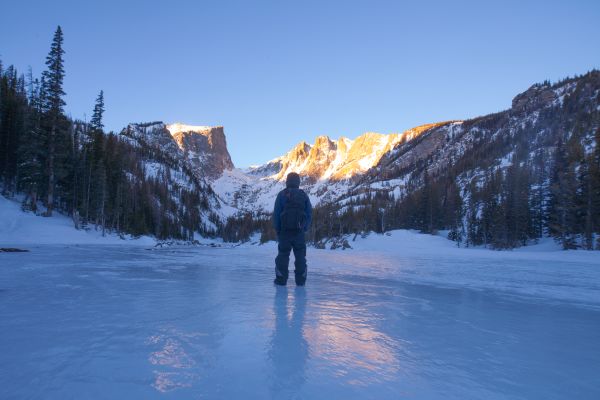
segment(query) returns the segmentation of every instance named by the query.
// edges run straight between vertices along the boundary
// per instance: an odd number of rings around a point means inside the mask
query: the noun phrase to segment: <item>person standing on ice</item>
[[[275,203],[273,215],[273,223],[278,237],[278,254],[275,260],[275,269],[276,275],[274,283],[283,286],[287,284],[290,253],[293,249],[295,260],[295,282],[297,286],[304,286],[307,277],[306,248],[305,235],[310,225],[312,217],[312,207],[308,195],[299,188],[300,182],[300,176],[296,173],[292,172],[287,175],[286,182],[286,188],[278,193]]]

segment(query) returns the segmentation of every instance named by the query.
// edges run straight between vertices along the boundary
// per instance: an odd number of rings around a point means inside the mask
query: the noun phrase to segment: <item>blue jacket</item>
[[[276,198],[273,215],[273,224],[276,231],[279,234],[281,230],[281,214],[284,209],[287,200],[283,193],[284,193],[285,189],[280,191]],[[304,227],[304,232],[306,232],[310,226],[312,218],[312,206],[308,196],[305,192],[300,189],[295,188],[301,191],[305,196],[305,205],[306,223]]]

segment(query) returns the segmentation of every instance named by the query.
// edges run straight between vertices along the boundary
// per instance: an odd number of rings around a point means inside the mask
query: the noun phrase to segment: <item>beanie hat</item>
[[[287,175],[286,182],[286,187],[289,188],[299,188],[300,182],[300,175],[294,172],[292,172]]]

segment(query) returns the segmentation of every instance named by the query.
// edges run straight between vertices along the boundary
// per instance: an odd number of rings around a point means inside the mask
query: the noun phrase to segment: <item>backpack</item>
[[[299,189],[289,188],[283,192],[286,201],[283,210],[280,215],[281,217],[281,226],[282,230],[300,230],[304,229],[306,221],[305,204],[305,193]]]

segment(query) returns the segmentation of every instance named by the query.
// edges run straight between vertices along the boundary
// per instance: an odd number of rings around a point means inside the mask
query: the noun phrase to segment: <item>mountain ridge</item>
[[[547,82],[533,85],[514,97],[510,109],[470,119],[445,121],[420,125],[400,133],[382,134],[369,131],[355,138],[318,136],[312,144],[302,140],[286,153],[263,164],[242,170],[234,167],[228,152],[223,128],[175,124],[151,123],[144,125],[143,136],[157,148],[186,162],[216,197],[221,221],[231,233],[247,223],[267,234],[273,202],[278,192],[285,187],[285,177],[290,171],[302,175],[302,186],[321,215],[310,233],[314,240],[360,229],[379,231],[400,227],[419,229],[425,232],[440,229],[450,230],[454,239],[471,244],[494,242],[499,246],[515,246],[515,239],[506,240],[500,244],[499,240],[474,232],[486,217],[482,191],[499,181],[507,180],[513,169],[528,174],[528,202],[533,201],[531,196],[550,196],[550,163],[540,164],[542,158],[555,159],[559,142],[573,141],[573,129],[579,129],[575,140],[585,149],[584,156],[593,148],[593,132],[599,124],[600,72],[593,72],[551,84]],[[419,203],[431,200],[415,198],[430,190],[430,185],[441,185],[435,195],[435,207],[450,207],[453,217],[429,217],[430,223],[425,226],[419,210]],[[534,207],[537,216],[548,213],[547,206],[538,202]],[[544,234],[540,227],[522,237],[539,237]],[[362,225],[351,222],[361,214]],[[203,146],[189,142],[194,139],[202,140]],[[229,238],[238,239],[244,235],[235,234]],[[339,228],[337,232],[331,229],[337,224]],[[437,211],[442,215],[451,211]],[[488,189],[498,191],[498,186]]]
[[[242,213],[249,213],[260,219],[269,217],[275,196],[283,187],[287,172],[299,172],[303,177],[302,186],[309,195],[318,215],[309,234],[315,242],[350,232],[384,231],[396,228],[408,228],[428,232],[447,230],[452,239],[467,245],[487,245],[497,248],[513,248],[546,235],[558,235],[565,248],[594,247],[594,225],[588,226],[584,239],[581,222],[555,222],[554,208],[567,191],[572,204],[586,204],[580,198],[586,189],[577,185],[589,178],[577,176],[594,163],[595,136],[600,130],[600,72],[595,70],[586,74],[556,82],[534,84],[514,97],[509,109],[473,118],[421,125],[399,134],[385,135],[366,133],[353,140],[348,139],[332,140],[326,136],[319,136],[312,145],[302,141],[284,155],[246,171],[226,172],[211,184],[220,197]],[[566,171],[556,170],[562,157],[567,157]],[[577,213],[594,213],[582,205]],[[274,234],[263,231],[267,238]],[[581,220],[575,214],[573,221]]]

